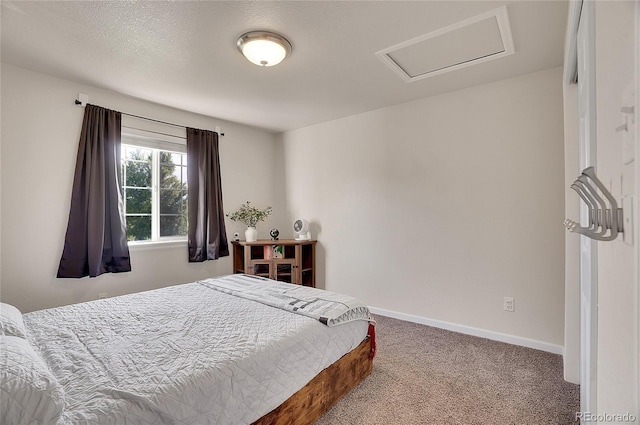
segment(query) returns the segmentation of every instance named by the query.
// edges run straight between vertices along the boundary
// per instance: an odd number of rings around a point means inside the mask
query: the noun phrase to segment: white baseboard
[[[370,311],[375,314],[411,322],[425,325],[465,334],[516,345],[535,349],[556,354],[563,355],[563,346],[517,336],[452,323],[394,311],[373,307],[369,307]]]

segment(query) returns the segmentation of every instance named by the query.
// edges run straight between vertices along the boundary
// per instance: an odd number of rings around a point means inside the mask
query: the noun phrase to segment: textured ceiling
[[[203,1],[199,2],[169,1],[42,1],[3,1],[1,21],[2,61],[30,69],[186,110],[259,127],[276,132],[294,129],[416,99],[562,65],[564,38],[568,7],[566,1],[292,1]],[[404,82],[375,55],[378,51],[507,4],[516,54],[411,83]],[[277,67],[261,68],[249,63],[236,49],[235,42],[240,35],[250,30],[271,30],[285,35],[293,45],[293,54]]]

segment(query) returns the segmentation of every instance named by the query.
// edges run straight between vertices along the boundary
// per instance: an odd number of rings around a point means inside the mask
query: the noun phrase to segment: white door
[[[597,398],[596,388],[597,368],[597,299],[598,295],[597,268],[597,242],[580,234],[580,340],[581,412],[597,412],[596,402]],[[595,69],[595,23],[594,19],[595,5],[593,1],[588,0],[583,2],[578,30],[577,48],[578,60],[578,86],[580,163],[581,170],[590,166],[596,166],[596,102]],[[581,220],[583,226],[588,226],[587,217],[588,210],[585,204],[581,202]]]

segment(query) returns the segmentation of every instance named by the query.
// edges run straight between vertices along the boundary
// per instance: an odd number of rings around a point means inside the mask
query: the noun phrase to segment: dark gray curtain
[[[95,277],[104,273],[126,272],[131,270],[129,251],[126,239],[121,189],[120,147],[121,143],[121,113],[89,104],[85,108],[84,118],[80,138],[75,171],[69,218],[62,257],[60,261],[57,278],[80,278],[86,276]]]
[[[219,157],[218,133],[206,130],[187,128],[187,154],[188,212],[188,248],[189,262],[201,262],[229,255],[228,244],[224,219],[224,215]]]

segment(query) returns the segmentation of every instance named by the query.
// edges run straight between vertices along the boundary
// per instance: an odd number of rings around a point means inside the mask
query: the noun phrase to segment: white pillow
[[[0,336],[0,390],[0,399],[2,399],[2,409],[0,409],[0,423],[5,425],[16,424],[55,424],[61,415],[64,403],[64,393],[62,388],[50,371],[45,363],[38,355],[26,339],[12,336]]]
[[[21,312],[15,307],[9,304],[0,302],[0,335],[14,336],[24,338],[26,339],[26,332],[23,321]]]

